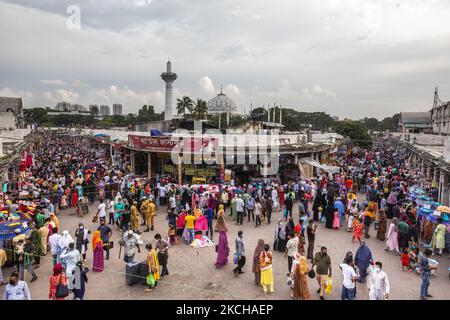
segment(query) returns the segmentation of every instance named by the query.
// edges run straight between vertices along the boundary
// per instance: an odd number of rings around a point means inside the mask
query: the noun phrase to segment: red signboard
[[[193,152],[200,152],[206,149],[211,145],[211,147],[216,148],[218,145],[218,139],[198,138],[193,138],[189,137],[185,138],[169,137],[154,137],[146,136],[128,135],[128,146],[135,149],[144,150],[158,152],[171,152],[173,148],[180,144],[180,150],[188,151]]]

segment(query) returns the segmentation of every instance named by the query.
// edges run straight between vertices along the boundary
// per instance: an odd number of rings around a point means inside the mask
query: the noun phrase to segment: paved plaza
[[[125,264],[122,259],[118,259],[119,249],[118,243],[121,233],[114,228],[112,239],[115,243],[115,247],[111,252],[110,260],[105,260],[105,270],[100,273],[88,272],[89,281],[86,290],[86,299],[128,300],[145,299],[272,299],[290,299],[291,291],[286,284],[287,262],[282,253],[274,252],[273,260],[275,295],[271,296],[264,295],[262,288],[255,286],[253,273],[251,272],[253,252],[259,237],[269,243],[272,251],[275,229],[275,222],[256,227],[254,223],[244,220],[243,226],[236,226],[229,216],[227,211],[228,240],[231,252],[228,265],[219,270],[215,268],[216,253],[214,247],[195,249],[181,242],[170,249],[168,266],[170,275],[158,283],[158,288],[152,292],[144,292],[145,286],[140,284],[129,287],[125,281]],[[391,286],[390,299],[411,300],[419,300],[420,277],[414,273],[401,271],[400,256],[384,251],[384,243],[371,236],[366,242],[372,251],[375,260],[380,260],[389,278]],[[341,230],[326,229],[322,223],[317,229],[314,253],[319,251],[321,246],[326,246],[332,260],[333,278],[333,292],[324,298],[331,300],[340,299],[342,280],[342,274],[339,267],[347,251],[356,252],[359,244],[350,242],[352,233]],[[436,258],[440,263],[440,267],[431,281],[430,292],[436,299],[450,299],[450,281],[448,273],[449,262],[448,255]],[[49,277],[51,273],[51,257],[49,253],[41,261],[41,267],[37,270],[38,280],[28,285],[33,299],[48,299]],[[90,221],[97,210],[98,201],[90,209],[90,214],[81,219],[77,216],[74,209],[60,211],[59,218],[62,230],[68,229],[73,236],[80,220],[91,230],[95,230],[97,226]],[[244,268],[245,273],[236,278],[233,273],[232,255],[234,251],[234,240],[239,230],[243,230],[246,249],[247,264]],[[155,219],[155,230],[142,234],[143,241],[154,243],[154,237],[156,233],[167,235],[166,208],[161,206]],[[367,286],[357,283],[357,300],[368,300]],[[312,299],[317,300],[320,296],[315,292],[318,288],[316,280],[307,278]],[[141,253],[136,255],[135,260],[140,262],[146,260],[146,250],[141,246]],[[92,248],[90,242],[87,260],[88,268],[92,266]],[[294,220],[298,218],[297,210],[294,210]],[[214,234],[214,240],[218,242],[218,234]],[[26,273],[26,281],[32,277]],[[4,274],[8,274],[10,270],[6,268]],[[375,235],[373,227],[370,234]]]

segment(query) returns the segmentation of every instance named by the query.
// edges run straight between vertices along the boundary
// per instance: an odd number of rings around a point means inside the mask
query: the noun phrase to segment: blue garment
[[[341,200],[336,200],[334,204],[334,209],[337,209],[338,210],[340,219],[342,219],[343,216],[345,211],[344,208],[344,206]]]
[[[207,208],[209,209],[205,209],[204,212],[205,217],[207,218],[208,224],[212,223],[213,217],[213,212],[211,208]]]
[[[367,275],[367,269],[370,263],[372,263],[373,258],[372,255],[371,251],[365,244],[361,244],[357,251],[355,255],[355,263],[358,268],[360,271],[360,277],[358,281],[362,283],[364,282]]]

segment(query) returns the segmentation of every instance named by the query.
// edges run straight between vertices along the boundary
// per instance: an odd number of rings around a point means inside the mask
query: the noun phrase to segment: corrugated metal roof
[[[400,114],[400,123],[404,124],[427,124],[431,125],[431,116],[430,112],[404,112]]]

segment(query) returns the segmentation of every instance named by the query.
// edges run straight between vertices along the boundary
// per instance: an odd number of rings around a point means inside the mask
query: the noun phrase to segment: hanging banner
[[[219,143],[219,139],[199,138],[193,138],[189,137],[185,138],[167,137],[152,137],[148,136],[128,135],[128,146],[135,149],[151,151],[158,152],[171,152],[173,148],[182,143],[184,151],[197,152],[195,153],[204,151],[209,150],[211,147],[217,149]]]

